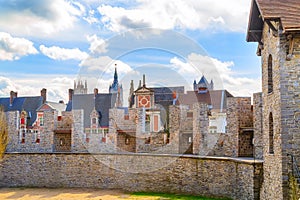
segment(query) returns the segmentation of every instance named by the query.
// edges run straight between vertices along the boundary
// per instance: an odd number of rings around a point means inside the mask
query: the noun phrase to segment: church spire
[[[114,77],[114,84],[117,83],[118,83],[118,79],[117,68],[117,64],[115,64],[115,68]]]

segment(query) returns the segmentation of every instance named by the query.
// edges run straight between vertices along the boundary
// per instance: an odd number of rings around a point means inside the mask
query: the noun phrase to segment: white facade
[[[209,133],[225,133],[226,131],[226,127],[227,123],[226,118],[226,113],[220,113],[212,112],[212,114],[213,115],[209,116]]]

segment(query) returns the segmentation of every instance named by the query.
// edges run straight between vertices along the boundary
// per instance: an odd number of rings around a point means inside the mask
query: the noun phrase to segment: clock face
[[[144,107],[149,108],[150,106],[150,96],[148,95],[140,95],[142,96],[138,96],[138,107]]]

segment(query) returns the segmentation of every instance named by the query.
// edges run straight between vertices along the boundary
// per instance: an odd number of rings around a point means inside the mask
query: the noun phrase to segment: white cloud
[[[95,35],[91,35],[93,36],[87,36],[87,40],[90,42],[90,46],[89,49],[91,52],[92,53],[103,53],[107,52],[107,44],[104,40],[100,38]]]
[[[215,89],[226,89],[235,96],[252,96],[253,93],[261,91],[261,82],[260,78],[250,78],[244,75],[240,75],[233,70],[234,64],[232,61],[221,61],[215,58],[210,57],[193,53],[188,56],[187,61],[183,61],[175,57],[170,60],[170,62],[174,69],[178,70],[178,73],[182,75],[187,80],[191,80],[196,79],[198,82],[203,74],[208,80],[213,80],[215,85]]]
[[[18,0],[17,2],[13,1],[2,1],[0,11],[0,26],[2,30],[6,30],[8,32],[23,35],[37,36],[46,35],[50,36],[52,34],[64,30],[68,29],[74,26],[75,22],[86,12],[84,6],[78,2],[65,0],[45,0],[41,1],[29,0]]]
[[[175,28],[196,30],[197,29],[206,30],[206,29],[234,31],[244,31],[247,25],[248,15],[250,4],[250,0],[222,0],[224,1],[216,0],[201,0],[197,1],[193,0],[178,0],[174,1],[164,0],[138,0],[138,5],[128,9],[120,7],[113,7],[109,5],[102,5],[98,7],[98,11],[102,16],[101,20],[108,29],[115,32],[123,31],[129,28],[136,28],[149,27],[161,29],[171,29]]]
[[[49,47],[45,47],[44,45],[40,45],[40,51],[45,55],[52,59],[57,60],[67,60],[71,59],[78,60],[82,60],[88,57],[88,54],[85,52],[80,51],[78,48],[68,49],[63,48],[55,46]]]
[[[0,32],[0,60],[8,60],[12,61],[13,60],[17,60],[21,58],[19,57],[25,56],[31,54],[37,54],[38,52],[33,45],[34,44],[30,41],[24,38],[13,37],[9,34],[4,32]]]
[[[83,73],[87,73],[96,74],[100,72],[104,74],[112,75],[114,71],[114,70],[116,66],[119,74],[124,74],[128,73],[133,70],[132,69],[130,66],[123,62],[119,60],[114,60],[108,56],[101,56],[96,58],[92,57],[89,57],[81,62],[80,65],[82,69],[81,69]]]
[[[93,10],[89,10],[88,15],[85,17],[82,18],[90,24],[98,23],[99,21],[99,19],[95,17],[95,10],[91,9]]]
[[[31,74],[24,76],[18,76],[18,78],[12,77],[6,77],[0,76],[0,97],[8,97],[11,91],[18,92],[18,97],[25,96],[39,96],[42,88],[47,88],[47,100],[57,102],[60,100],[64,100],[65,104],[68,100],[68,88],[73,88],[73,82],[74,78],[70,76],[44,75],[37,75]]]

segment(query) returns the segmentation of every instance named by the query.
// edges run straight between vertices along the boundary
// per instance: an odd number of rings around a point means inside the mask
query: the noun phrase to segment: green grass
[[[169,200],[229,200],[231,199],[225,198],[210,198],[201,196],[185,195],[171,194],[161,193],[143,192],[134,192],[136,193],[132,193],[130,197],[132,197],[136,199],[146,199]]]

